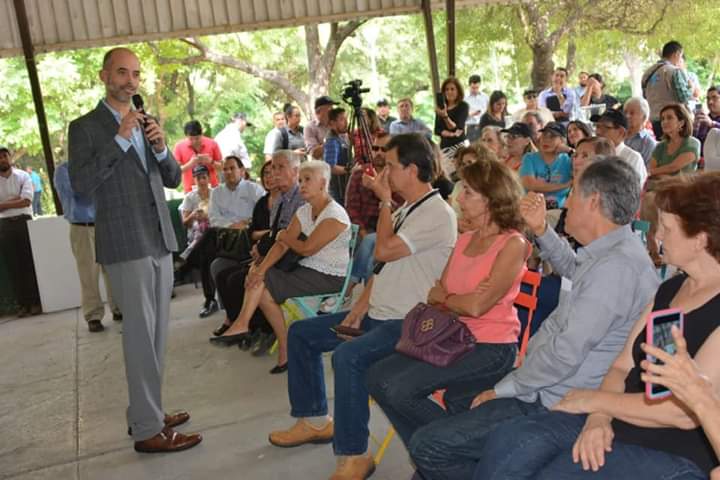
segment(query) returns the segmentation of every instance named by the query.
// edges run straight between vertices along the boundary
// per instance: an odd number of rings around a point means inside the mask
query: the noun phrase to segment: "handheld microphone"
[[[132,102],[136,110],[137,111],[145,115],[147,115],[144,109],[144,102],[142,96],[139,94],[134,94],[132,97]],[[146,119],[142,121],[143,132],[147,127],[148,123]],[[159,143],[156,139],[155,141],[149,143],[153,144]]]

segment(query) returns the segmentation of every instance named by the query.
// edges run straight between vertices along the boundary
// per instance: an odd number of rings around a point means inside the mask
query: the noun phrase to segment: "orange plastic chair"
[[[530,293],[520,292],[513,303],[517,306],[527,309],[528,313],[526,326],[521,339],[519,352],[516,362],[516,367],[520,367],[524,360],[529,340],[532,324],[532,319],[537,308],[539,287],[542,279],[541,274],[538,272],[528,270],[522,278],[521,283],[531,287]]]

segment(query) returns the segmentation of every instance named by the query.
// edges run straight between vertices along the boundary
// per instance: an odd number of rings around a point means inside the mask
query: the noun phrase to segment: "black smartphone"
[[[337,334],[352,337],[357,337],[363,335],[364,331],[360,329],[345,326],[341,325],[336,325],[335,327],[331,327],[332,331]]]
[[[441,109],[445,108],[445,101],[444,94],[440,92],[436,92],[436,103],[437,107]]]

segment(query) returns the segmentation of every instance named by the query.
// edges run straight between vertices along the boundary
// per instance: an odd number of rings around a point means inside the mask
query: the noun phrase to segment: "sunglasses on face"
[[[371,147],[373,152],[385,151],[383,146],[373,145]]]

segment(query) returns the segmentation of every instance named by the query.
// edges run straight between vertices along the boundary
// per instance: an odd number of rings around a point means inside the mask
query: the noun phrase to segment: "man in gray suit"
[[[106,88],[106,96],[94,110],[73,121],[69,128],[69,171],[72,187],[78,193],[93,196],[96,208],[96,259],[106,268],[112,293],[124,315],[123,332],[123,346],[129,397],[127,416],[129,431],[135,441],[135,450],[142,452],[165,452],[183,450],[197,445],[202,439],[199,434],[182,435],[171,428],[189,420],[189,414],[164,415],[161,401],[162,378],[169,317],[169,305],[173,280],[171,252],[178,249],[162,187],[176,188],[181,180],[180,168],[165,144],[164,133],[154,119],[132,108],[131,99],[138,89],[140,81],[140,63],[134,52],[124,48],[115,48],[106,53],[99,76]]]

